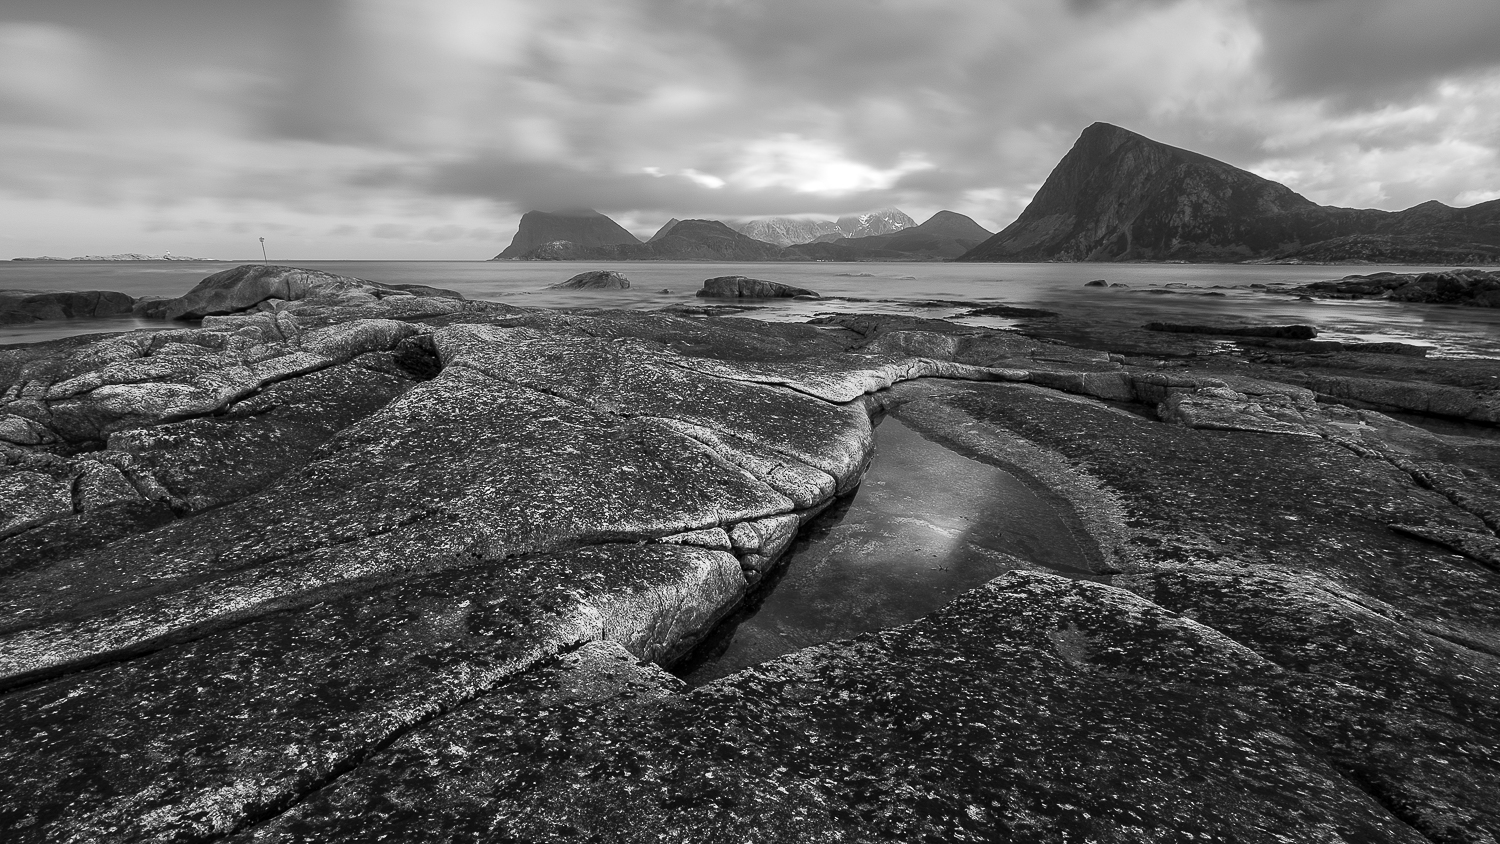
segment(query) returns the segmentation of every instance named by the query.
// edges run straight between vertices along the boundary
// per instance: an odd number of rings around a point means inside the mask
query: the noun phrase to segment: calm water
[[[877,451],[863,483],[841,511],[824,514],[797,539],[780,577],[758,603],[725,625],[680,670],[692,686],[812,645],[905,624],[941,607],[958,595],[1016,568],[1040,568],[1073,577],[1090,577],[1089,554],[1080,543],[1069,517],[1006,470],[966,457],[927,440],[892,416],[877,427]]]
[[[1309,266],[1127,264],[776,263],[762,264],[643,262],[616,263],[440,261],[309,261],[295,265],[387,283],[418,283],[454,289],[470,297],[538,307],[611,307],[649,309],[697,301],[693,295],[705,278],[740,273],[816,290],[833,301],[771,303],[746,315],[772,320],[800,320],[822,313],[857,310],[951,316],[967,309],[917,307],[918,303],[942,300],[1042,307],[1080,315],[1133,313],[1143,321],[1226,318],[1315,324],[1327,339],[1396,340],[1434,346],[1434,355],[1500,357],[1500,310],[1365,302],[1307,302],[1249,287],[1258,285],[1291,285],[1383,270],[1410,272],[1447,267]],[[229,263],[165,262],[0,262],[0,289],[71,290],[115,290],[134,295],[179,296],[207,275],[235,266]],[[133,320],[0,327],[0,343],[29,342],[88,331],[127,330],[138,326]],[[618,269],[633,281],[626,291],[550,291],[543,288],[589,269]],[[1129,286],[1125,288],[1083,288],[1093,278]],[[1002,328],[1012,321],[980,317],[965,321]]]

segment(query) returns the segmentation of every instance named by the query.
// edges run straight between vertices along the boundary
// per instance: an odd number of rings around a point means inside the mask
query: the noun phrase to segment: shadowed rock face
[[[1013,223],[960,258],[967,261],[1091,261],[1146,260],[1232,261],[1267,258],[1337,262],[1341,260],[1471,262],[1500,260],[1500,200],[1457,210],[1432,201],[1402,212],[1321,207],[1284,186],[1200,154],[1162,144],[1103,122],[1089,126],[1047,179],[1030,204]]]
[[[360,293],[345,303],[313,297],[205,319],[202,327],[77,339],[0,351],[0,679],[0,828],[6,841],[579,840],[1156,840],[1483,841],[1500,834],[1500,655],[1500,465],[1477,439],[1432,434],[1372,411],[1328,404],[1326,351],[1314,370],[1252,358],[1178,366],[938,321],[852,314],[813,326],[605,311],[558,313],[459,300]],[[1100,584],[1012,571],[915,622],[788,655],[690,691],[662,671],[746,598],[806,521],[858,485],[873,449],[870,413],[880,405],[943,446],[1030,478],[1074,513],[1098,552]],[[1430,381],[1482,406],[1490,389],[1437,361],[1341,353],[1348,366],[1379,357],[1386,384]],[[1199,339],[1129,330],[1179,350]]]
[[[135,300],[127,294],[107,291],[42,291],[0,290],[0,323],[26,323],[38,321],[77,318],[94,318],[124,315],[130,313]]]

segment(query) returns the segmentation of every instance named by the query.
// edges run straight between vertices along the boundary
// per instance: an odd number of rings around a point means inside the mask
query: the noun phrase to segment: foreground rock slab
[[[8,841],[428,840],[783,841],[1493,841],[1500,836],[1500,610],[1500,460],[1483,437],[1435,432],[1331,394],[1333,376],[1451,391],[1451,419],[1488,408],[1484,367],[1390,355],[1261,350],[1234,359],[1148,356],[1222,341],[1128,329],[1085,336],[1095,347],[929,320],[850,314],[803,325],[616,311],[539,312],[412,291],[391,295],[356,279],[316,281],[302,298],[255,298],[266,277],[248,274],[214,294],[256,301],[192,327],[0,350],[0,684],[0,837]],[[891,413],[933,442],[1026,479],[1077,522],[1095,582],[1013,571],[913,623],[792,654],[689,691],[666,669],[773,578],[800,527],[857,488],[877,445],[871,414]],[[1064,313],[1029,330],[1077,331]]]

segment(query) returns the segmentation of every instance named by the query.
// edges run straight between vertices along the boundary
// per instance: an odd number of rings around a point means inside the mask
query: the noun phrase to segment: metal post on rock
[[[263,237],[258,237],[262,248],[263,256],[263,263],[268,263],[268,259],[266,255],[265,238]]]

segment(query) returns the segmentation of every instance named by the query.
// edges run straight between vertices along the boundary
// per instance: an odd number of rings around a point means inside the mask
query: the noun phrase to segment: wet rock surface
[[[802,325],[671,314],[536,311],[333,279],[246,272],[193,298],[233,310],[172,331],[85,337],[0,351],[0,759],[0,837],[16,841],[406,840],[797,841],[1493,841],[1500,837],[1500,602],[1500,451],[1493,440],[1494,364],[1335,350],[1300,351],[1049,317],[1018,333],[901,317],[845,314]],[[916,620],[796,651],[689,690],[666,671],[779,572],[799,531],[860,484],[874,449],[871,416],[884,412],[957,455],[1012,472],[1085,539],[1085,572],[1072,579],[1036,570],[1045,553],[1014,547],[1015,568]],[[1451,420],[1418,426],[1380,411],[1399,406]]]

